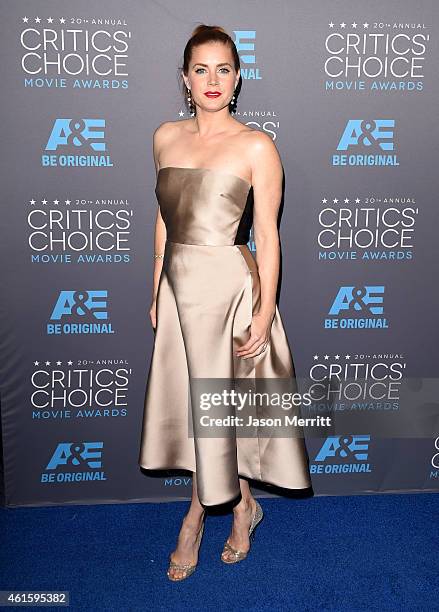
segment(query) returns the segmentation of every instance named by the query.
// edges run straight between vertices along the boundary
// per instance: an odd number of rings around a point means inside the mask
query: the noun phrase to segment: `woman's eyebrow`
[[[216,65],[218,66],[231,66],[231,64],[227,62],[223,63],[220,63]],[[208,65],[203,63],[197,62],[199,63],[194,64],[194,66],[198,66],[197,65],[201,66],[208,67]]]

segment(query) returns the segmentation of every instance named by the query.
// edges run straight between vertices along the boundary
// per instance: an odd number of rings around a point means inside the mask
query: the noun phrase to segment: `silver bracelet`
[[[164,254],[154,254],[154,258],[163,258],[164,256]]]

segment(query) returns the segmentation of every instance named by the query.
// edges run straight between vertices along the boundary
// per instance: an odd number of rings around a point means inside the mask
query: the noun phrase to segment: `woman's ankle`
[[[255,506],[255,500],[252,496],[248,496],[250,497],[242,498],[240,501],[233,509],[233,512],[238,514],[241,513],[245,513]]]
[[[204,509],[202,509],[200,513],[197,508],[195,511],[190,509],[185,516],[184,519],[185,524],[190,525],[195,527],[199,526],[202,521],[204,517]]]

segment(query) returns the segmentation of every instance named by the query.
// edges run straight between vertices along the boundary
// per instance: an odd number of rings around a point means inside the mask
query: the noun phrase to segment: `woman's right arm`
[[[154,254],[164,254],[166,239],[166,228],[160,212],[160,207],[157,207],[157,211],[154,238]],[[153,286],[153,291],[152,298],[156,300],[159,281],[163,264],[163,257],[154,257]]]
[[[163,265],[163,257],[154,257],[155,254],[164,255],[166,239],[166,227],[161,215],[160,207],[157,206],[156,218],[154,236],[153,271],[153,281],[152,300],[150,310],[150,317],[152,326],[155,331],[157,322],[156,317],[156,303],[159,283]],[[157,175],[160,165],[159,161],[160,153],[166,137],[169,133],[168,125],[166,123],[159,126],[155,131],[153,137],[153,156]]]

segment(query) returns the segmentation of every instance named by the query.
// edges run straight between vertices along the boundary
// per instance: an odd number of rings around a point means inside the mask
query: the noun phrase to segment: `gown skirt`
[[[188,432],[191,419],[190,379],[227,379],[278,378],[294,380],[295,374],[291,352],[279,310],[276,305],[269,343],[260,355],[245,360],[234,352],[248,340],[252,315],[258,312],[260,304],[260,281],[256,262],[247,245],[252,219],[251,185],[240,177],[220,171],[204,168],[165,167],[160,169],[157,177],[156,194],[167,232],[162,270],[157,291],[155,337],[147,380],[138,464],[148,470],[164,470],[181,469],[194,472],[200,502],[208,507],[234,500],[240,493],[239,476],[290,489],[303,489],[311,486],[306,448],[303,437],[255,435],[251,437],[233,436],[207,437]]]

